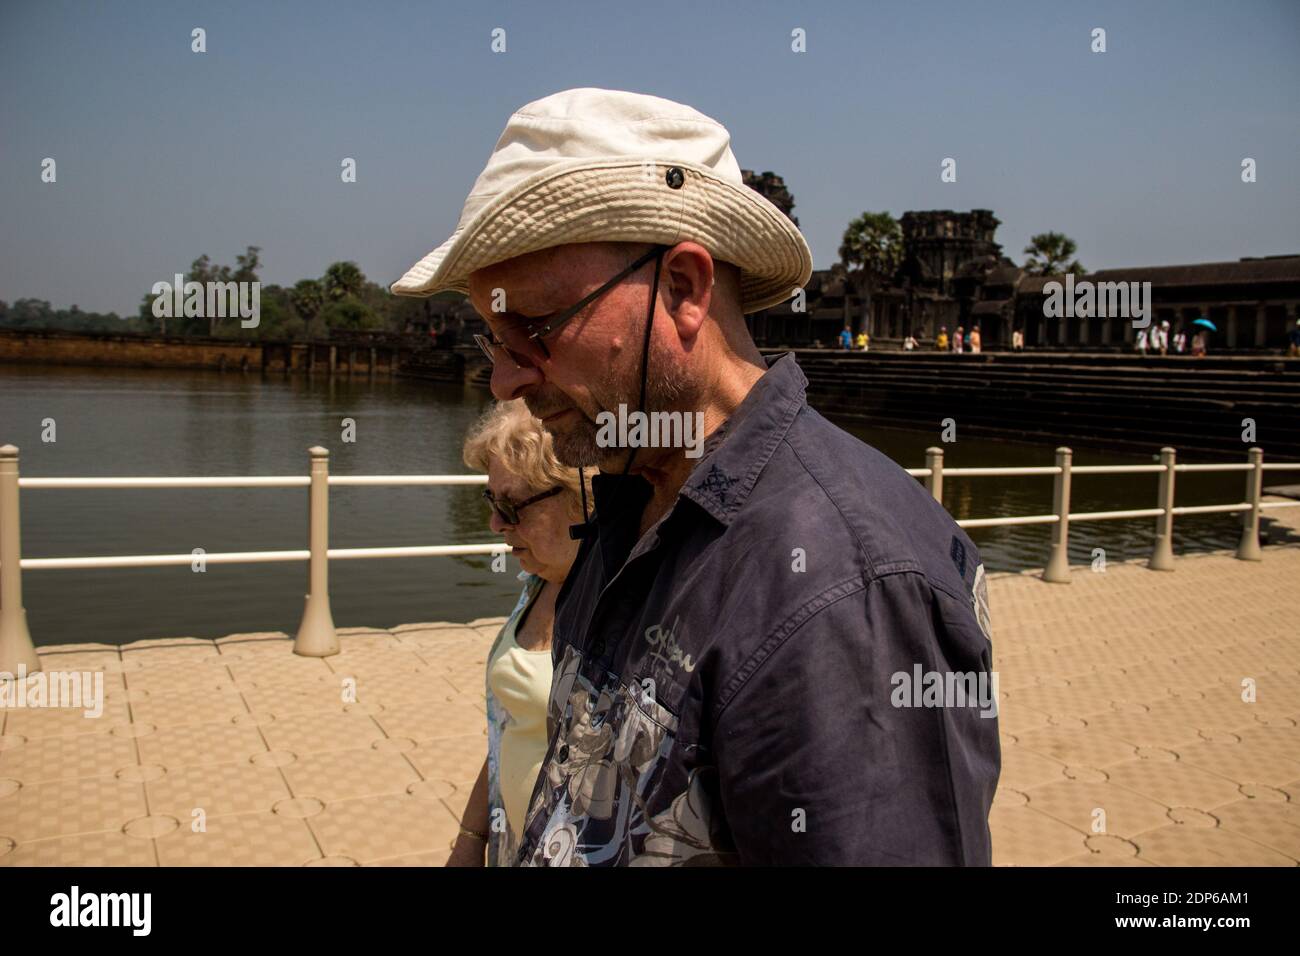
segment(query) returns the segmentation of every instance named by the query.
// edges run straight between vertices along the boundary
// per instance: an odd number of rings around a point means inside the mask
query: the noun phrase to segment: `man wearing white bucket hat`
[[[547,755],[531,801],[517,862],[531,865],[786,864],[990,864],[988,814],[1000,767],[986,592],[978,551],[937,502],[891,460],[825,421],[805,400],[806,381],[792,354],[763,357],[752,341],[743,316],[792,297],[811,275],[811,253],[792,220],[744,183],[724,126],[688,106],[643,94],[581,87],[528,103],[512,116],[468,198],[454,234],[391,286],[395,294],[430,295],[447,288],[466,292],[491,331],[479,343],[493,363],[492,391],[501,400],[521,398],[548,429],[565,464],[602,470],[593,480],[594,515],[573,530],[583,544],[557,601]]]

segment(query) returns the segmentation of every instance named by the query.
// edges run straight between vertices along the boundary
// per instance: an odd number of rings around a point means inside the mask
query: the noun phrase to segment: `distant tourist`
[[[1012,347],[1013,351],[1022,351],[1024,344],[1024,336],[1023,331],[1019,328],[1014,328],[1012,335]]]
[[[1193,334],[1191,349],[1193,356],[1202,357],[1206,355],[1208,350],[1208,332],[1203,329],[1199,329]]]
[[[910,332],[905,339],[903,345],[904,350],[911,351],[917,349],[917,341]]]
[[[963,350],[963,328],[958,326],[954,334],[952,344],[952,352],[960,354]]]
[[[1175,353],[1182,354],[1186,351],[1187,339],[1184,329],[1181,326],[1173,338],[1173,344]]]
[[[1157,350],[1161,356],[1167,355],[1169,343],[1169,336],[1170,325],[1167,320],[1163,320],[1160,324],[1152,330],[1153,341],[1152,342],[1152,347]]]
[[[964,350],[968,352],[971,351],[972,341],[972,335],[971,331],[966,331],[964,338],[963,345]]]
[[[488,653],[486,671],[487,755],[465,807],[448,866],[485,866],[513,866],[531,795],[548,748],[547,709],[553,674],[551,644],[556,598],[578,553],[579,542],[570,538],[569,527],[584,517],[578,469],[562,466],[555,457],[552,437],[526,409],[522,398],[494,405],[477,423],[464,443],[463,458],[470,469],[488,474],[487,499],[491,509],[489,527],[510,545],[522,568],[523,592]]]
[[[870,335],[864,330],[859,332],[855,340],[857,348],[861,351],[868,351],[869,349]]]
[[[841,348],[847,350],[851,350],[853,339],[850,328],[846,325],[840,334],[839,339]]]
[[[1289,334],[1288,338],[1289,344],[1288,357],[1300,357],[1300,319],[1297,319],[1295,326]]]
[[[981,350],[981,333],[978,324],[972,328],[969,337],[970,352],[978,354]]]
[[[1137,332],[1135,345],[1136,349],[1140,354],[1145,356],[1148,348],[1148,331],[1144,327]]]
[[[944,351],[948,349],[949,343],[949,339],[946,327],[941,327],[938,334],[935,339],[935,348],[940,351]]]

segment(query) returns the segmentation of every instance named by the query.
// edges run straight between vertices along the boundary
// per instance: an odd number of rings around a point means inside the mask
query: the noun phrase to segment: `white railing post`
[[[22,665],[28,673],[40,671],[41,665],[29,632],[22,600],[21,571],[21,545],[19,499],[19,448],[7,444],[0,448],[0,672],[15,674]]]
[[[943,467],[944,453],[942,447],[933,446],[926,448],[926,468],[930,470],[930,474],[926,477],[925,486],[934,498],[941,504],[943,500]]]
[[[1156,535],[1152,554],[1148,564],[1149,569],[1173,571],[1174,567],[1172,545],[1175,493],[1175,481],[1176,449],[1167,446],[1161,449],[1160,460],[1164,470],[1160,473],[1158,491],[1158,507],[1164,511],[1157,519]]]
[[[1259,543],[1259,526],[1260,520],[1263,471],[1263,452],[1259,446],[1248,448],[1248,461],[1253,467],[1247,474],[1245,500],[1251,504],[1251,509],[1243,514],[1242,525],[1242,532],[1236,556],[1239,560],[1262,561],[1263,555]]]
[[[1043,581],[1055,583],[1070,583],[1068,552],[1068,539],[1071,481],[1072,450],[1067,447],[1057,447],[1055,454],[1055,466],[1061,470],[1054,476],[1053,499],[1053,509],[1058,519],[1052,526],[1050,558],[1043,575]]]
[[[294,653],[302,656],[323,657],[339,654],[340,647],[330,607],[328,588],[328,450],[318,445],[308,449],[311,456],[309,502],[309,592],[306,596],[305,612],[294,642]]]

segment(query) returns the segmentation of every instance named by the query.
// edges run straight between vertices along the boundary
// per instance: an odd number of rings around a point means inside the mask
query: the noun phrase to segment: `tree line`
[[[458,293],[445,293],[429,298],[397,297],[367,278],[353,261],[332,262],[320,278],[300,280],[292,286],[262,285],[260,292],[260,324],[253,328],[244,328],[237,317],[155,317],[153,293],[144,295],[136,315],[123,317],[113,313],[82,312],[75,303],[70,309],[54,310],[46,300],[18,299],[12,305],[0,300],[0,328],[181,335],[256,340],[324,340],[337,330],[399,333],[421,318],[427,326],[432,316],[432,303],[440,299],[461,300]],[[873,295],[896,275],[902,264],[903,246],[900,223],[889,212],[864,212],[847,226],[832,273],[843,276],[862,304],[864,316],[870,309]],[[1025,250],[1025,270],[1037,275],[1087,272],[1075,258],[1076,242],[1059,232],[1034,234]],[[206,254],[192,262],[185,281],[208,282],[257,282],[261,247],[249,246],[232,266],[214,264]]]
[[[154,313],[155,294],[145,293],[135,316],[83,311],[75,304],[70,309],[54,309],[46,299],[22,298],[10,303],[0,300],[0,328],[129,334],[160,334],[254,340],[325,340],[336,330],[351,331],[403,332],[413,320],[430,318],[432,302],[445,298],[462,299],[456,293],[427,299],[393,296],[383,287],[369,280],[353,261],[331,263],[320,278],[303,279],[288,287],[272,284],[260,286],[260,322],[256,327],[243,328],[237,316],[224,318],[173,316],[159,319]],[[259,247],[250,245],[232,266],[215,264],[206,254],[193,261],[184,279],[188,282],[256,282],[261,264]]]

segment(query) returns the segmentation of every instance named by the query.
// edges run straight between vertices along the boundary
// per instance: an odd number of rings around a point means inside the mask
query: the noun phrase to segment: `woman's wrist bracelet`
[[[474,838],[485,843],[489,842],[489,834],[471,830],[460,824],[459,829],[461,835]]]

